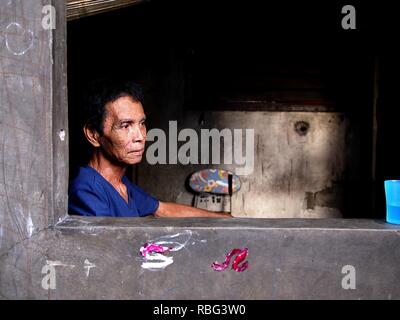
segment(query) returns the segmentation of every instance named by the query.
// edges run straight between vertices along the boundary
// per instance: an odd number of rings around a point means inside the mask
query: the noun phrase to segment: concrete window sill
[[[219,219],[205,218],[156,218],[152,217],[140,218],[121,218],[89,217],[69,216],[55,225],[56,229],[108,229],[139,228],[164,228],[169,229],[174,228],[207,229],[213,228],[224,229],[285,229],[316,230],[320,229],[327,230],[375,231],[393,231],[400,232],[400,225],[389,224],[382,220],[360,219],[337,219],[333,218],[327,219],[290,219],[286,218],[278,219],[250,218],[223,218]]]

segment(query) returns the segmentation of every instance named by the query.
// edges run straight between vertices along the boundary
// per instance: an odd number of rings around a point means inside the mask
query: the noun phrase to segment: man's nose
[[[145,140],[146,138],[146,128],[141,126],[142,125],[137,125],[139,126],[135,126],[133,134],[133,141],[136,142],[141,142]]]

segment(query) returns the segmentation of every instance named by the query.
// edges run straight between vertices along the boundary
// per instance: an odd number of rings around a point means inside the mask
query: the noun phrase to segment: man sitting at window
[[[142,104],[143,99],[140,87],[132,82],[112,81],[102,80],[92,85],[85,102],[86,120],[83,130],[86,137],[93,149],[91,159],[87,165],[79,168],[79,173],[70,184],[69,191],[69,213],[88,216],[137,217],[143,217],[153,214],[158,217],[231,217],[229,213],[217,213],[180,204],[159,201],[129,181],[125,174],[128,166],[139,163],[142,159],[146,138],[146,118]],[[158,180],[154,183],[163,183]]]

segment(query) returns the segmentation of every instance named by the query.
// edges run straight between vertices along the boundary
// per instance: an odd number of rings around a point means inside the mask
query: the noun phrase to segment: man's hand
[[[193,207],[181,204],[166,202],[161,202],[160,200],[158,210],[153,214],[157,217],[170,217],[174,218],[191,217],[202,217],[223,218],[232,218],[231,214],[226,212],[214,212]]]

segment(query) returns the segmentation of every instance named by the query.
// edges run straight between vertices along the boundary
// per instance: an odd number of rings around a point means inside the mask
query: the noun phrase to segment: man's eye
[[[141,121],[141,125],[144,126],[147,124],[143,121],[142,123]]]
[[[123,123],[122,128],[127,129],[129,126],[129,124],[124,124]]]

